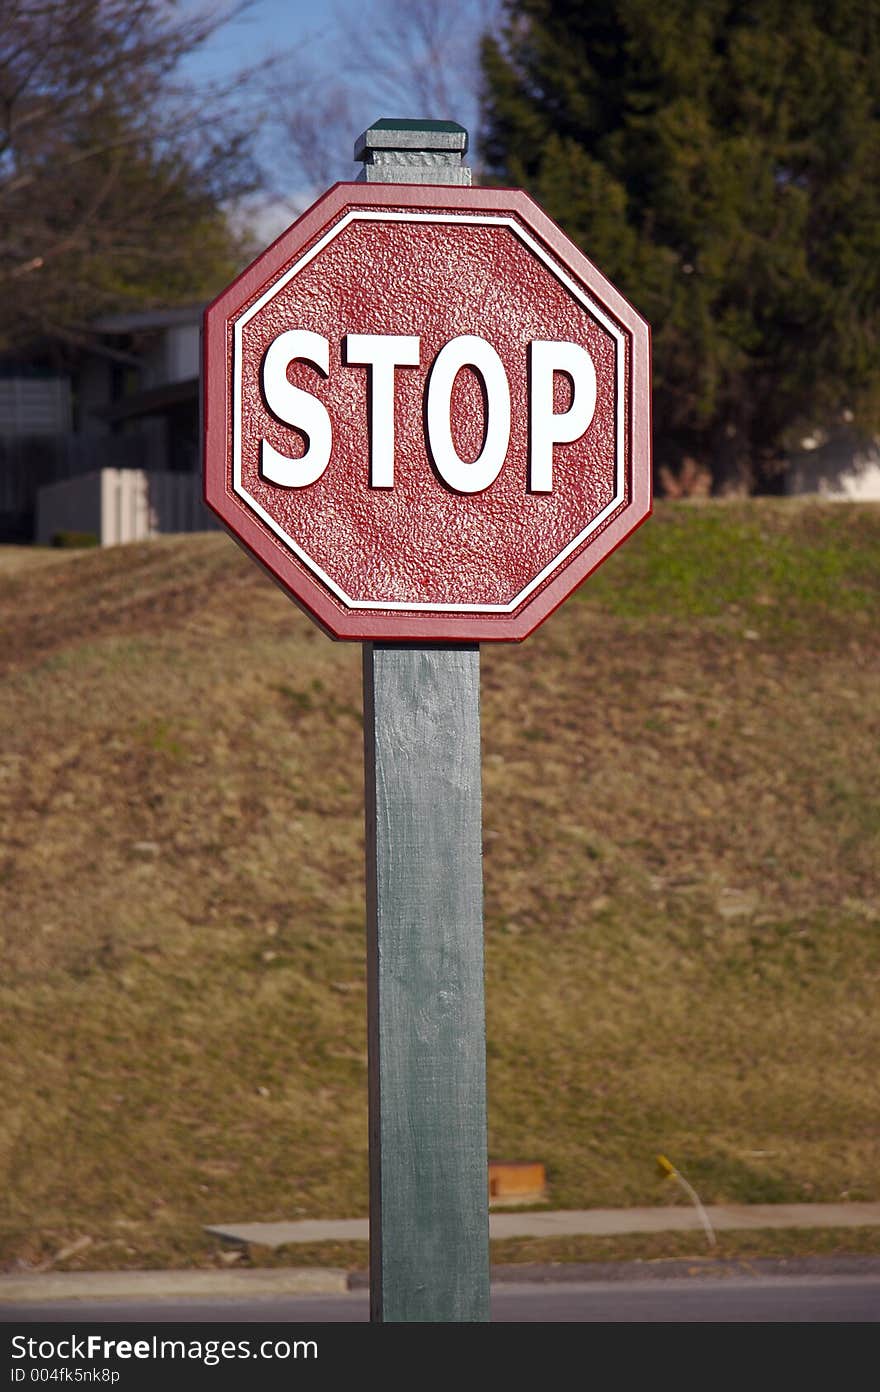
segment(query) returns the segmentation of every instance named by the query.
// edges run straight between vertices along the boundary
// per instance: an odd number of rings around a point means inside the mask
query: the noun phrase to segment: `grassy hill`
[[[482,648],[489,1155],[545,1163],[554,1208],[676,1202],[654,1159],[668,1154],[706,1202],[880,1199],[880,818],[877,777],[880,736],[880,507],[755,500],[748,503],[668,504],[524,645]],[[359,645],[329,642],[223,535],[205,534],[101,551],[0,550],[2,851],[0,893],[4,972],[0,994],[0,1261],[107,1267],[219,1261],[202,1224],[367,1213],[362,731]],[[700,1244],[688,1236],[640,1241],[651,1254]],[[876,1233],[846,1233],[848,1250],[880,1250]],[[496,1256],[538,1255],[539,1244],[520,1243]],[[276,1260],[326,1259],[300,1248]],[[585,1255],[583,1241],[555,1254]]]

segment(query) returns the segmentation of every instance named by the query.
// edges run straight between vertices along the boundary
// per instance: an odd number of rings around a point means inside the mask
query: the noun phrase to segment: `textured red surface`
[[[462,642],[525,637],[650,511],[649,331],[636,314],[526,195],[517,192],[379,185],[336,185],[207,310],[205,328],[205,473],[207,501],[244,545],[327,630],[338,637]],[[453,491],[433,467],[425,436],[425,391],[434,357],[450,339],[468,333],[490,341],[505,365],[511,393],[511,435],[505,464],[491,486],[473,495]],[[311,330],[330,341],[327,379],[305,362],[290,365],[287,379],[322,400],[334,426],[331,462],[318,482],[301,489],[276,487],[259,473],[261,438],[289,457],[304,452],[305,441],[269,411],[261,391],[261,364],[270,342],[290,328]],[[528,489],[528,345],[536,339],[560,339],[586,347],[597,370],[597,403],[593,420],[580,440],[555,446],[553,492],[535,494]],[[393,489],[370,487],[369,369],[344,362],[342,340],[347,333],[419,335],[421,364],[395,373],[395,480]],[[467,368],[458,374],[452,398],[452,436],[459,456],[472,461],[482,449],[486,410],[477,376]],[[555,410],[568,406],[568,378],[556,376]]]

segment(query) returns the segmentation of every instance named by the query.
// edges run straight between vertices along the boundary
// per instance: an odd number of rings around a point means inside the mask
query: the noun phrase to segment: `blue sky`
[[[338,5],[316,4],[314,0],[257,0],[250,10],[220,30],[201,51],[187,60],[187,69],[197,78],[229,77],[242,67],[255,65],[267,57],[273,56],[279,48],[304,46],[308,49],[319,47],[323,49],[332,30],[336,11],[343,13],[359,8],[350,0],[344,0]],[[226,8],[221,4],[212,5],[191,0],[188,7],[197,10]]]
[[[274,186],[259,217],[265,236],[275,235],[324,188],[339,179],[355,179],[358,169],[351,156],[354,139],[379,117],[426,117],[457,120],[468,129],[473,147],[477,117],[477,43],[499,0],[317,0],[256,0],[245,13],[216,32],[204,48],[188,57],[182,71],[195,84],[230,81],[245,68],[255,74],[250,84],[248,102],[263,166]],[[197,10],[229,8],[222,0],[186,0],[187,6]],[[427,58],[429,34],[440,61]]]
[[[232,77],[238,69],[255,67],[288,52],[292,68],[297,64],[305,74],[325,72],[336,80],[360,89],[355,106],[366,125],[383,116],[436,116],[457,119],[474,134],[477,116],[475,73],[464,71],[463,54],[476,51],[476,40],[498,6],[498,0],[317,0],[254,0],[246,12],[217,32],[204,48],[187,59],[186,70],[197,81]],[[377,54],[372,54],[353,82],[352,69],[357,67],[357,25],[362,25],[367,36],[375,37],[381,25],[395,25],[401,12],[413,16],[421,7],[455,17],[454,26],[439,24],[441,41],[448,47],[455,41],[452,28],[468,47],[451,52],[446,74],[449,85],[456,85],[456,113],[386,109],[390,100],[387,80],[384,86],[370,66]],[[227,9],[224,0],[185,0],[194,9]],[[399,53],[388,60],[401,65]],[[376,48],[383,50],[381,36]]]

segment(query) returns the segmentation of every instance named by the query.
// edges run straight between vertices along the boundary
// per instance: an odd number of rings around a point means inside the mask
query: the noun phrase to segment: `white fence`
[[[102,434],[9,435],[0,435],[0,541],[32,542],[35,538],[36,501],[40,489],[106,469],[148,469],[150,461],[150,441],[146,432],[142,430],[121,435]]]
[[[162,534],[208,530],[218,525],[202,502],[202,485],[200,475],[112,468],[106,468],[45,486],[39,490],[37,498],[36,539],[38,544],[49,545],[60,532],[92,533],[103,546],[147,539]]]

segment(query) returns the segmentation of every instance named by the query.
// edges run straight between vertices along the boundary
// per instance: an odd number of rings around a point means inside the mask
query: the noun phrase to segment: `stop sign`
[[[474,642],[523,639],[649,514],[651,503],[649,326],[524,191],[356,183],[335,185],[208,307],[204,324],[204,460],[206,501],[235,536],[328,633],[338,638],[378,641]]]

